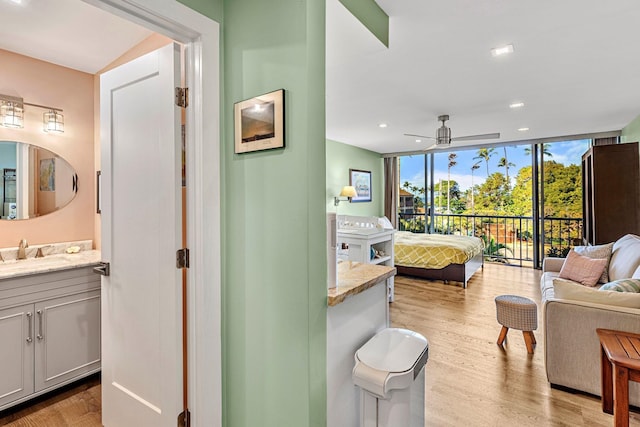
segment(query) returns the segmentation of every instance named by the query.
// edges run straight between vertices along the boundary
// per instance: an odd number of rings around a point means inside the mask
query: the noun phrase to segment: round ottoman
[[[497,342],[498,345],[502,345],[506,337],[509,328],[517,329],[523,331],[524,340],[529,354],[533,354],[533,348],[536,342],[533,331],[537,329],[537,306],[535,302],[527,298],[514,295],[500,295],[495,298],[497,319],[498,323],[502,325],[502,329]]]

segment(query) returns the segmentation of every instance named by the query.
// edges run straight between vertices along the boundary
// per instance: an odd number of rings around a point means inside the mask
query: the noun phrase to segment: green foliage
[[[571,249],[571,247],[566,247],[560,248],[553,246],[546,251],[546,256],[549,257],[557,257],[566,258],[567,255]]]
[[[475,207],[476,213],[491,211],[503,213],[509,212],[509,207],[511,204],[511,196],[506,178],[501,172],[495,172],[488,177],[485,182],[478,186],[478,193],[475,197]]]
[[[512,258],[513,254],[510,248],[505,245],[501,243],[497,243],[493,238],[488,239],[486,235],[482,235],[481,237],[484,243],[484,254],[486,258],[491,261],[495,261],[504,260],[507,256],[509,252]]]

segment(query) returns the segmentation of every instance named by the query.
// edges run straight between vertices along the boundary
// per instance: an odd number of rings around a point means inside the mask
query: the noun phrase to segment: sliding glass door
[[[415,232],[472,235],[482,238],[485,243],[485,254],[488,259],[513,264],[539,267],[544,256],[562,256],[579,241],[582,232],[581,177],[580,168],[581,154],[588,149],[590,140],[557,142],[546,144],[525,144],[512,146],[482,147],[453,151],[433,151],[428,154],[400,157],[400,201],[398,229]]]

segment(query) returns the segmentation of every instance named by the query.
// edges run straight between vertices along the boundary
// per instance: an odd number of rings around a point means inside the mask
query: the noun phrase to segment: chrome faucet
[[[26,239],[22,239],[19,244],[18,251],[17,259],[26,259],[26,254],[25,250],[28,246],[27,240]]]

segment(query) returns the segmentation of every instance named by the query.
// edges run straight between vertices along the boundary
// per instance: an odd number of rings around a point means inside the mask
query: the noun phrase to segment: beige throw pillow
[[[614,243],[612,242],[607,244],[590,246],[577,246],[573,249],[579,254],[594,259],[606,259],[607,263],[601,277],[597,282],[604,283],[609,282],[608,268],[612,253]]]
[[[607,259],[593,259],[579,254],[572,249],[567,256],[559,274],[559,277],[581,283],[583,285],[592,287],[596,285],[601,276],[608,261]]]

